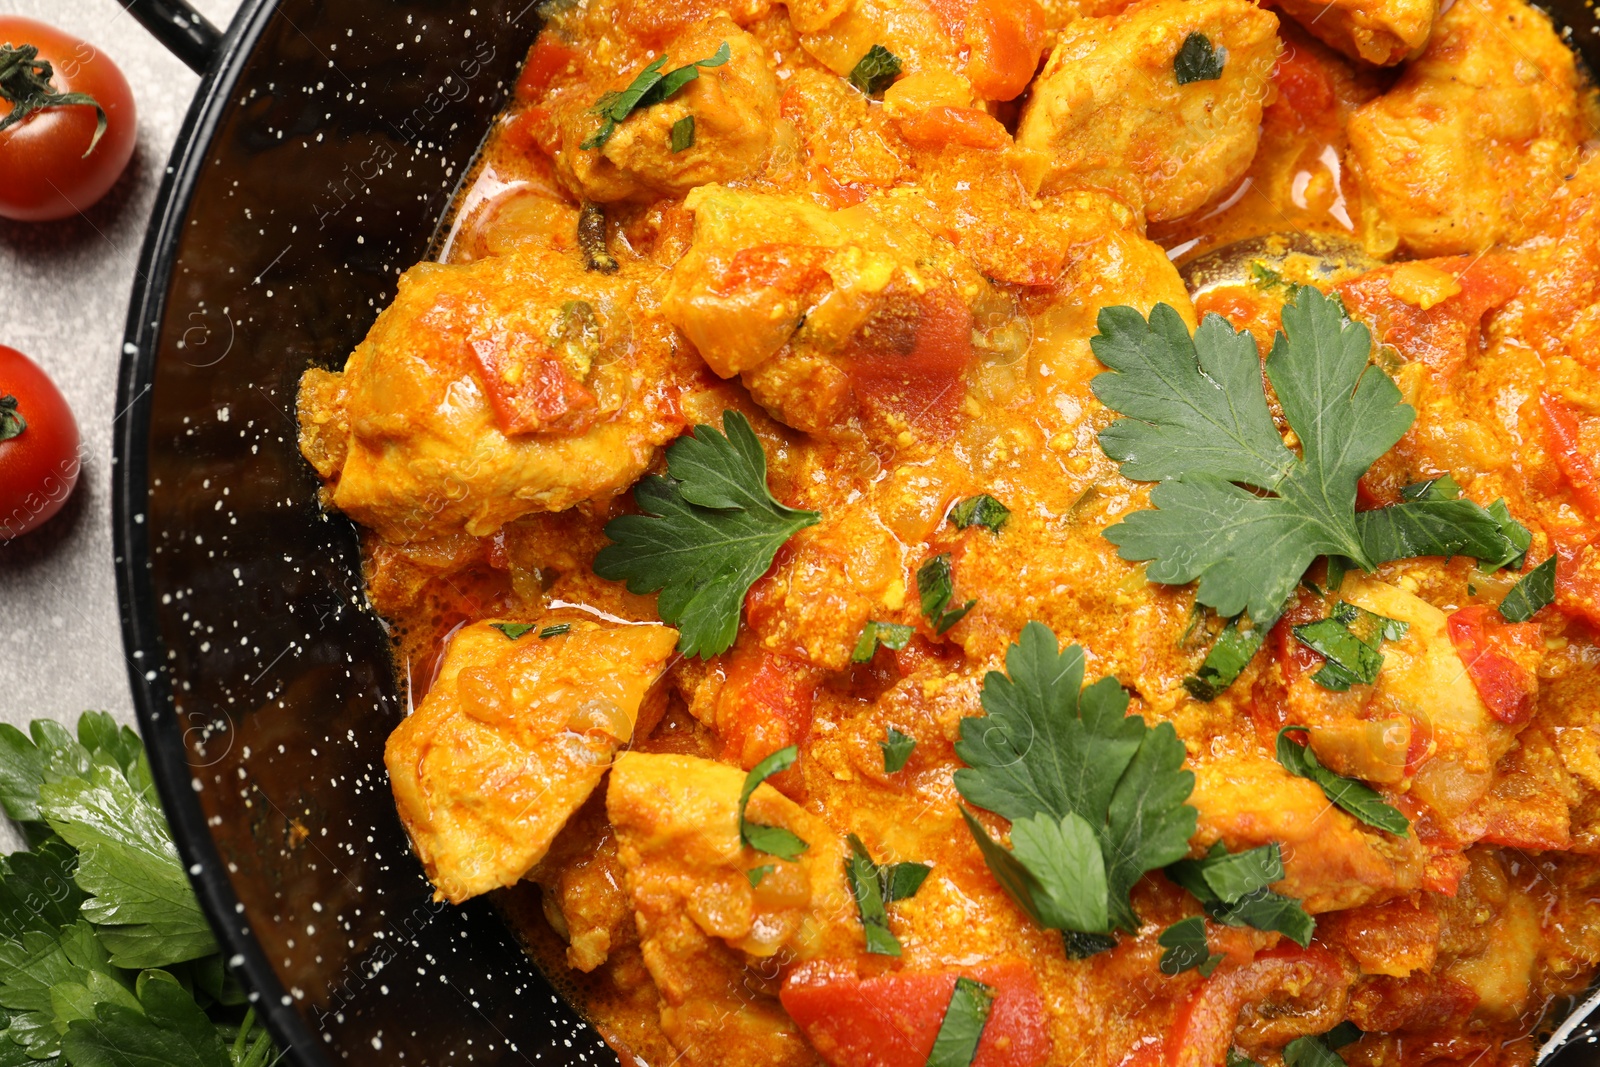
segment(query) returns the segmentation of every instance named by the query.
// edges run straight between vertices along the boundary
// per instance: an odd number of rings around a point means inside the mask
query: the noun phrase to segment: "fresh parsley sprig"
[[[955,750],[967,765],[954,773],[956,789],[967,802],[1011,820],[1011,850],[1001,847],[969,812],[963,812],[971,832],[997,880],[1033,920],[1046,927],[1092,934],[1139,927],[1128,892],[1143,873],[1183,858],[1197,821],[1197,810],[1185,803],[1193,788],[1194,774],[1182,768],[1186,750],[1169,722],[1149,727],[1140,716],[1127,716],[1128,697],[1113,677],[1083,687],[1084,653],[1077,645],[1061,650],[1054,632],[1039,622],[1029,622],[1006,655],[1007,674],[990,671],[983,684],[981,700],[986,715],[963,718]]]
[[[725,40],[712,57],[695,61],[669,71],[662,71],[668,56],[664,54],[657,57],[622,91],[605,93],[591,110],[603,120],[596,132],[580,144],[580,149],[587,150],[602,147],[614,135],[616,126],[636,111],[664,101],[698,78],[701,68],[715,68],[727,63],[731,55],[729,44]],[[688,127],[686,148],[693,143],[693,122]],[[675,147],[681,136],[675,127],[672,134],[672,141]]]
[[[0,1064],[88,1067],[181,1063],[189,1067],[267,1067],[278,1054],[226,968],[188,881],[160,810],[138,736],[99,712],[82,716],[75,736],[53,721],[34,722],[28,734],[0,725],[0,804],[33,846],[0,861]]]
[[[1399,836],[1407,836],[1410,821],[1403,813],[1383,801],[1377,792],[1362,782],[1341,776],[1322,765],[1310,747],[1292,739],[1291,733],[1308,731],[1302,724],[1282,727],[1277,736],[1276,753],[1279,762],[1292,774],[1309,779],[1319,786],[1328,800],[1362,822]]]
[[[746,818],[746,809],[750,798],[758,786],[768,778],[789,768],[797,761],[798,747],[791,745],[772,754],[755,765],[748,773],[744,782],[739,802],[739,821],[741,842],[754,849],[793,862],[809,848],[809,843],[785,828],[755,823]]]
[[[633,496],[643,514],[619,516],[606,524],[605,533],[614,542],[599,551],[593,569],[602,578],[625,581],[630,591],[641,594],[659,591],[659,617],[680,630],[679,651],[686,656],[708,657],[730,648],[737,634],[743,600],[751,585],[767,570],[780,546],[797,532],[820,521],[820,513],[787,507],[773,498],[766,484],[766,457],[745,416],[732,410],[723,413],[723,433],[705,424],[695,426],[694,435],[677,438],[667,449],[668,476],[649,475],[636,485]]]
[[[1097,398],[1123,416],[1100,433],[1101,446],[1129,479],[1159,482],[1150,492],[1152,509],[1137,511],[1104,532],[1127,560],[1148,561],[1147,578],[1165,585],[1198,581],[1197,600],[1231,619],[1247,611],[1257,631],[1276,622],[1307,569],[1318,556],[1347,561],[1368,571],[1389,560],[1422,555],[1470,554],[1481,560],[1511,559],[1519,551],[1494,513],[1468,500],[1431,496],[1361,513],[1355,511],[1357,481],[1408,429],[1416,416],[1386,373],[1369,363],[1370,332],[1347,317],[1337,299],[1301,285],[1287,306],[1265,370],[1300,452],[1289,449],[1273,420],[1261,380],[1261,364],[1252,336],[1209,314],[1191,337],[1176,309],[1159,303],[1147,319],[1131,307],[1103,307],[1091,347],[1108,370],[1090,383]]]

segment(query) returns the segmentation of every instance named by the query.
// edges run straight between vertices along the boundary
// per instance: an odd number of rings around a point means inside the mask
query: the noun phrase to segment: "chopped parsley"
[[[1210,953],[1206,936],[1205,921],[1201,916],[1192,916],[1173,924],[1161,933],[1157,942],[1164,950],[1158,965],[1161,972],[1168,975],[1176,975],[1190,969],[1196,969],[1204,977],[1209,977],[1224,958],[1221,954]]]
[[[669,142],[672,153],[681,153],[694,145],[696,128],[695,118],[692,114],[685,116],[674,123],[670,130]]]
[[[746,819],[746,810],[749,799],[759,785],[768,778],[791,767],[797,759],[798,751],[796,746],[791,745],[774,753],[761,761],[749,771],[744,782],[739,802],[740,839],[743,844],[757,850],[792,862],[809,848],[809,844],[787,829],[755,823]]]
[[[852,653],[851,660],[856,663],[865,663],[871,661],[879,645],[892,650],[904,649],[914,634],[914,628],[908,625],[868,620]]]
[[[664,101],[698,78],[701,69],[720,67],[728,61],[732,53],[727,42],[723,42],[713,57],[695,61],[669,71],[662,71],[668,56],[662,54],[641,71],[623,91],[605,93],[590,111],[602,119],[600,128],[580,145],[581,150],[603,147],[614,134],[617,126],[634,112]]]
[[[1182,768],[1186,750],[1169,722],[1149,727],[1140,716],[1127,716],[1128,696],[1113,677],[1083,687],[1084,651],[1076,645],[1060,650],[1054,632],[1039,622],[1029,622],[1007,653],[1007,675],[991,671],[984,680],[981,699],[986,715],[962,718],[955,750],[968,766],[954,772],[955,787],[967,802],[1011,820],[1011,850],[995,842],[971,814],[962,809],[969,828],[995,877],[1025,912],[1043,927],[1103,935],[1113,928],[1135,931],[1139,925],[1128,891],[1144,873],[1183,858],[1196,825],[1197,810],[1186,804],[1195,776]]]
[[[885,740],[880,742],[885,772],[894,773],[903,769],[917,743],[914,738],[901,732],[891,725],[886,732]]]
[[[1197,699],[1209,702],[1233,683],[1264,643],[1267,633],[1266,628],[1250,628],[1247,620],[1241,615],[1228,621],[1208,652],[1197,673],[1186,677],[1183,682],[1185,689]]]
[[[1221,79],[1227,54],[1225,48],[1215,47],[1205,33],[1191,32],[1185,38],[1174,58],[1174,71],[1178,85],[1186,85],[1194,82]]]
[[[1281,728],[1277,736],[1276,749],[1277,759],[1291,774],[1309,779],[1319,786],[1328,800],[1362,822],[1398,836],[1406,836],[1410,822],[1403,813],[1383,801],[1377,792],[1362,782],[1341,776],[1323,766],[1308,745],[1295,741],[1288,735],[1292,732],[1309,732],[1305,726],[1292,725]]]
[[[550,625],[540,630],[537,635],[540,640],[547,640],[551,638],[569,633],[571,629],[571,624],[563,622]]]
[[[1310,944],[1316,922],[1295,899],[1276,893],[1267,887],[1285,877],[1280,848],[1275,842],[1239,853],[1230,853],[1223,842],[1217,841],[1201,860],[1183,859],[1169,865],[1165,872],[1169,878],[1195,896],[1212,919],[1225,925],[1279,932],[1303,946]]]
[[[846,877],[857,906],[864,931],[867,953],[900,957],[902,947],[890,929],[885,905],[913,896],[931,871],[929,865],[918,863],[898,863],[890,865],[879,865],[873,861],[858,837],[852,833],[847,837],[851,852],[846,861]]]
[[[873,44],[849,73],[849,82],[868,96],[879,96],[892,84],[902,71],[902,62],[897,56],[880,44]]]
[[[769,864],[763,864],[750,869],[745,872],[752,888],[758,887],[764,878],[775,870],[775,865]]]
[[[500,631],[510,640],[515,641],[519,639],[535,629],[534,624],[497,622],[489,624],[491,627]]]
[[[1501,560],[1487,559],[1479,561],[1493,568],[1498,567],[1520,570],[1524,563],[1527,551],[1531,547],[1532,535],[1530,530],[1511,516],[1508,507],[1503,499],[1498,499],[1489,506],[1487,510],[1497,523],[1506,542],[1516,554]]]
[[[995,996],[995,989],[973,979],[962,976],[957,978],[933,1046],[926,1061],[926,1067],[969,1067],[975,1056],[990,1014]]]
[[[125,1064],[183,1064],[187,1067],[266,1067],[278,1055],[227,967],[194,894],[160,808],[139,738],[100,712],[82,716],[75,737],[56,722],[36,721],[27,736],[10,726],[0,726],[0,803],[34,847],[0,858],[0,1064],[54,1064],[95,1067]]]
[[[1414,556],[1466,554],[1491,560],[1516,551],[1493,514],[1469,500],[1420,499],[1356,514],[1356,482],[1407,430],[1416,416],[1390,378],[1369,362],[1371,339],[1367,327],[1349,320],[1337,299],[1303,285],[1281,312],[1283,325],[1264,368],[1290,428],[1300,441],[1298,453],[1286,446],[1268,407],[1255,340],[1216,315],[1207,315],[1191,338],[1177,310],[1158,303],[1147,320],[1132,307],[1101,308],[1092,350],[1109,369],[1091,382],[1096,397],[1124,416],[1099,433],[1102,447],[1129,479],[1159,482],[1150,492],[1151,509],[1136,511],[1104,532],[1126,560],[1149,561],[1146,577],[1166,585],[1198,581],[1197,600],[1227,618],[1247,612],[1256,630],[1266,630],[1280,617],[1297,584],[1316,557],[1343,558],[1367,571],[1388,560]]]
[[[1293,632],[1297,640],[1323,656],[1326,662],[1311,678],[1318,686],[1335,691],[1346,691],[1354,684],[1374,684],[1384,661],[1379,649],[1382,640],[1400,640],[1410,630],[1407,623],[1381,616],[1342,601],[1334,607],[1330,617],[1295,626]]]
[[[975,525],[984,527],[998,535],[1011,516],[1010,509],[995,498],[986,493],[964,499],[950,511],[950,521],[959,529],[966,529]]]
[[[680,630],[679,650],[683,655],[707,657],[723,652],[735,642],[745,593],[770,566],[779,547],[798,531],[821,520],[819,513],[786,507],[773,498],[766,484],[766,459],[759,442],[744,415],[730,409],[723,417],[725,435],[702,423],[691,436],[680,437],[667,448],[668,476],[648,475],[635,486],[634,498],[643,514],[619,516],[606,524],[605,533],[614,542],[599,551],[593,569],[603,579],[626,581],[629,591],[642,594],[659,591],[658,612],[662,619]]]
[[[937,633],[942,634],[967,614],[976,603],[976,599],[970,599],[959,608],[949,608],[953,592],[953,579],[950,553],[942,553],[927,560],[917,571],[917,581],[922,613]]]
[[[1357,1040],[1362,1036],[1362,1031],[1347,1020],[1323,1035],[1308,1035],[1297,1038],[1287,1044],[1282,1053],[1285,1067],[1346,1067],[1344,1059],[1334,1050]]]
[[[1533,618],[1536,613],[1554,601],[1557,557],[1551,556],[1524,575],[1502,600],[1499,606],[1499,613],[1507,620],[1514,623],[1526,622]]]

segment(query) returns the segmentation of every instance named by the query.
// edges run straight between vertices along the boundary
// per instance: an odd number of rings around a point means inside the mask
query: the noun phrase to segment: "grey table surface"
[[[125,314],[158,184],[200,78],[156,43],[115,0],[0,0],[0,12],[36,18],[84,39],[117,63],[133,87],[138,118],[138,147],[129,169],[105,200],[77,218],[49,224],[23,224],[0,220],[0,342],[27,353],[54,378],[77,416],[86,456],[75,496],[55,519],[25,538],[0,543],[0,721],[20,725],[40,716],[71,722],[85,708],[101,709],[132,725],[133,715],[115,591],[111,528],[111,452],[117,375]],[[193,0],[194,6],[224,29],[240,0]],[[0,819],[0,852],[16,844]]]

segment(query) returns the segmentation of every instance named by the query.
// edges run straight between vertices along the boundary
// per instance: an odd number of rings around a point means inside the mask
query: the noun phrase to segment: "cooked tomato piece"
[[[1600,626],[1600,544],[1593,543],[1578,530],[1551,531],[1557,560],[1556,596],[1555,603],[1557,609],[1571,616],[1584,619],[1594,626]]]
[[[1012,139],[1004,125],[981,109],[942,105],[932,105],[896,118],[896,124],[902,136],[910,143],[924,147],[935,148],[948,144],[983,149],[1001,149]]]
[[[747,645],[734,648],[725,661],[726,681],[718,700],[717,725],[728,754],[747,769],[777,750],[803,741],[809,733],[816,682],[815,671],[803,662]]]
[[[1047,30],[1044,12],[1035,0],[934,0],[934,7],[952,37],[965,46],[967,53],[966,75],[976,92],[985,99],[1001,101],[1015,98],[1026,88],[1036,72],[1045,45]]]
[[[1484,316],[1508,302],[1522,285],[1522,271],[1510,256],[1487,254],[1476,259],[1449,257],[1408,263],[1367,272],[1336,287],[1352,317],[1368,325],[1376,341],[1393,346],[1406,360],[1422,362],[1441,374],[1451,375],[1470,354],[1478,350]]]
[[[1279,94],[1270,110],[1276,113],[1291,112],[1298,125],[1304,120],[1316,120],[1334,107],[1337,102],[1331,75],[1316,55],[1306,45],[1286,43],[1271,76]]]
[[[1554,395],[1546,394],[1541,397],[1540,403],[1549,449],[1573,494],[1574,499],[1591,518],[1600,523],[1600,476],[1596,469],[1596,449],[1600,447],[1600,419],[1584,418],[1569,404]]]
[[[555,78],[573,67],[578,57],[577,51],[560,38],[553,30],[547,28],[540,35],[530,49],[516,86],[516,95],[519,100],[530,102],[539,101],[550,88]]]
[[[963,378],[973,358],[971,311],[949,291],[932,291],[915,303],[896,301],[871,318],[846,349],[843,364],[862,407],[899,417],[912,426],[932,432],[944,432],[953,421],[964,395]]]
[[[1450,615],[1447,621],[1448,633],[1481,699],[1495,717],[1506,723],[1523,723],[1531,714],[1539,678],[1535,670],[1542,646],[1541,627],[1536,623],[1507,624],[1491,609],[1480,605],[1463,608]]]
[[[1345,971],[1331,952],[1315,944],[1306,950],[1287,942],[1241,967],[1225,964],[1204,981],[1178,1009],[1165,1043],[1167,1067],[1212,1067],[1223,1062],[1234,1039],[1239,1013],[1245,1005],[1285,996],[1307,1007],[1306,1022],[1317,1026],[1316,1009],[1328,992],[1346,983]],[[1322,1029],[1328,1029],[1339,1020],[1335,1018]]]
[[[976,1067],[1038,1067],[1050,1056],[1051,1044],[1037,981],[1027,964],[1017,959],[955,970],[897,972],[863,980],[849,962],[803,964],[789,975],[780,994],[781,1003],[825,1061],[836,1067],[922,1067],[928,1060],[958,976],[970,977],[994,989],[995,998],[972,1065]]]

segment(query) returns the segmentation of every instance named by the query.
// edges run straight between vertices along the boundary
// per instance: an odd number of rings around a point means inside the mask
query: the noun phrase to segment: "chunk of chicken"
[[[1368,194],[1394,227],[1403,246],[1418,257],[1470,253],[1523,236],[1528,205],[1544,204],[1577,165],[1580,144],[1591,134],[1573,54],[1554,32],[1547,15],[1515,0],[1461,0],[1440,17],[1428,45],[1389,92],[1357,109],[1347,125],[1352,161]]]
[[[612,496],[631,485],[684,426],[673,399],[693,373],[691,360],[675,356],[668,327],[641,308],[633,283],[584,271],[576,256],[530,249],[459,266],[421,264],[402,275],[396,296],[339,373],[310,369],[302,379],[299,400],[302,452],[327,483],[324,500],[393,543],[464,532],[480,537],[521,516]]]
[[[566,97],[559,106],[557,121],[561,139],[556,155],[558,173],[578,198],[599,202],[681,196],[698,185],[738,180],[763,168],[775,140],[779,96],[775,75],[758,42],[725,15],[717,15],[696,25],[675,40],[665,54],[664,71],[713,57],[725,43],[731,56],[720,66],[698,68],[698,77],[666,101],[634,109],[601,147],[583,147],[603,123],[590,98]],[[693,143],[681,150],[673,150],[673,128],[679,121],[693,117]],[[615,92],[625,89],[639,70],[614,84]]]
[[[676,631],[662,626],[604,626],[579,620],[567,633],[541,639],[529,633],[515,640],[487,621],[466,626],[452,638],[435,683],[421,706],[390,735],[384,755],[400,816],[440,900],[456,902],[520,880],[544,855],[554,837],[600,781],[619,746],[631,740],[651,688],[675,649]]]
[[[1315,37],[1352,58],[1380,66],[1392,65],[1417,54],[1427,42],[1439,7],[1438,0],[1280,0],[1279,7]]]
[[[741,845],[739,799],[745,774],[732,767],[698,757],[633,753],[618,759],[607,790],[607,806],[635,908],[645,962],[660,991],[662,1028],[691,1065],[815,1064],[815,1056],[776,999],[781,967],[775,956],[804,959],[851,950],[861,938],[853,901],[844,882],[845,851],[831,827],[765,783],[754,790],[745,813],[750,822],[789,829],[809,845],[793,863]],[[753,886],[749,872],[762,865],[772,868]]]
[[[972,308],[991,288],[954,247],[917,225],[915,206],[883,202],[830,211],[799,197],[753,194],[710,186],[695,190],[685,202],[695,214],[693,245],[673,269],[662,311],[692,341],[707,364],[721,377],[740,375],[753,397],[781,421],[815,433],[850,420],[860,408],[899,429],[942,424],[954,415],[964,394],[963,377],[972,359]]]
[[[955,75],[976,101],[1001,101],[1016,98],[1031,81],[1046,40],[1048,18],[1036,0],[794,0],[787,8],[804,49],[839,76],[847,76],[874,45],[884,47],[900,59],[905,74]]]
[[[1261,119],[1279,46],[1276,17],[1246,0],[1144,0],[1115,17],[1074,21],[1065,28],[1034,88],[1017,133],[1017,143],[1050,159],[1041,188],[1048,193],[1078,184],[1109,188],[1153,221],[1185,216],[1234,184],[1246,172],[1257,146]],[[1201,34],[1224,57],[1220,78],[1178,84],[1174,61],[1187,38]]]

